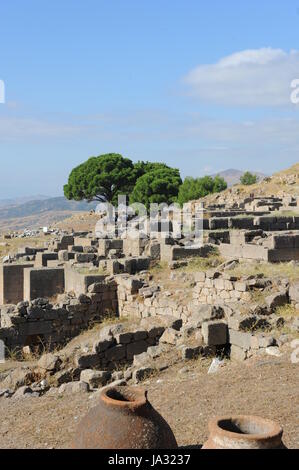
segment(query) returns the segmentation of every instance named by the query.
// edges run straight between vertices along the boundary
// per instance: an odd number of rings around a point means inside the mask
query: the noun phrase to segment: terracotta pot
[[[160,414],[154,409],[147,399],[147,392],[140,388],[134,387],[119,386],[119,387],[106,388],[101,394],[98,405],[90,411],[83,419],[78,427],[72,447],[78,449],[176,449],[177,445],[176,440],[170,427]]]
[[[203,445],[202,449],[274,449],[285,448],[282,442],[282,438],[283,430],[278,424],[268,419],[253,416],[239,415],[241,416],[221,417],[213,419],[209,422],[209,427],[210,435],[207,442]]]

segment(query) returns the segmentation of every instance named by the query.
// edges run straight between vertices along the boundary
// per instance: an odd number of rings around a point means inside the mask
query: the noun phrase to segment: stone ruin
[[[243,360],[267,352],[275,354],[286,339],[283,335],[279,338],[272,334],[273,330],[284,325],[286,320],[276,314],[277,307],[289,305],[299,309],[299,282],[292,282],[287,278],[271,279],[261,275],[236,276],[231,269],[243,260],[254,260],[266,262],[296,262],[299,258],[299,216],[270,215],[272,211],[296,206],[296,201],[289,197],[288,201],[277,198],[252,198],[236,204],[204,208],[203,241],[201,245],[192,245],[188,237],[177,239],[162,236],[133,239],[120,237],[99,239],[91,233],[64,234],[42,248],[25,247],[0,266],[0,338],[10,350],[35,347],[41,343],[48,345],[50,350],[64,345],[94,323],[101,323],[107,316],[117,318],[119,323],[102,329],[99,338],[85,350],[73,351],[72,361],[61,353],[49,353],[41,358],[39,364],[39,377],[56,376],[56,386],[93,387],[117,380],[138,382],[162,365],[152,363],[162,355],[175,351],[183,361],[209,355],[228,354],[233,360]],[[158,263],[163,263],[171,268],[171,278],[179,283],[187,281],[189,287],[170,291],[152,280],[151,267]],[[180,270],[191,260],[204,259],[218,250],[225,261],[215,268],[186,274]],[[8,376],[4,385],[8,390],[7,397],[21,385],[27,386],[26,371],[19,381]],[[297,318],[287,326],[296,333],[299,327]],[[125,324],[128,320],[134,323],[132,329]],[[121,364],[125,372],[118,373]]]

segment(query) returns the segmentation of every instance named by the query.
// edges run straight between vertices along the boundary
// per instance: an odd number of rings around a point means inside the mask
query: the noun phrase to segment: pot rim
[[[209,425],[209,429],[210,433],[223,437],[231,438],[235,440],[262,441],[277,438],[282,436],[283,432],[282,427],[278,423],[267,418],[263,418],[258,416],[250,415],[232,415],[228,416],[224,416],[216,417],[210,420]],[[220,425],[221,421],[236,421],[234,420],[247,421],[252,421],[259,425],[267,427],[267,431],[259,433],[253,434],[239,433],[223,429]]]
[[[101,393],[100,398],[106,405],[111,406],[115,406],[125,408],[138,408],[145,405],[147,402],[147,391],[140,387],[119,386],[115,386],[109,387],[108,385]],[[112,398],[107,394],[114,391],[121,394],[125,392],[130,393],[133,399],[127,400],[120,400]]]

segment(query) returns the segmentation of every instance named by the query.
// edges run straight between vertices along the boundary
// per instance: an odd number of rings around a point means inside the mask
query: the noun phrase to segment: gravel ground
[[[233,413],[246,414],[254,414],[270,418],[279,422],[284,427],[284,441],[288,448],[299,448],[299,392],[298,365],[290,362],[289,353],[280,358],[266,357],[248,361],[242,364],[228,363],[215,374],[206,375],[210,360],[193,361],[184,366],[180,364],[174,365],[157,376],[152,377],[142,384],[149,392],[148,397],[153,406],[166,418],[173,430],[180,446],[200,446],[207,438],[207,426],[209,418],[213,416]],[[1,418],[0,441],[0,448],[69,448],[77,423],[90,407],[95,406],[97,398],[92,394],[78,394],[71,396],[56,397],[45,396],[37,398],[8,399],[0,398],[0,414]]]

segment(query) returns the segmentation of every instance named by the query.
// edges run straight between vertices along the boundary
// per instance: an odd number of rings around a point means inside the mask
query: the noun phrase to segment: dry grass
[[[88,268],[83,268],[83,267],[81,268],[76,268],[76,271],[81,274],[86,275],[107,275],[108,273],[101,267],[92,269]]]
[[[271,217],[275,216],[292,217],[297,217],[299,216],[299,212],[298,208],[297,210],[293,209],[295,210],[288,210],[274,211],[268,216]]]
[[[55,228],[56,227],[63,230],[71,231],[69,230],[80,231],[89,231],[94,232],[96,224],[99,219],[99,215],[92,212],[80,212],[74,214],[67,218],[55,224]]]
[[[220,193],[213,194],[209,195],[202,199],[208,204],[217,202],[218,198],[222,198],[231,199],[232,195],[238,198],[250,196],[249,194],[253,193],[257,196],[282,195],[282,194],[287,195],[299,196],[299,180],[297,176],[299,173],[299,164],[296,164],[291,167],[275,174],[271,178],[252,185],[246,186],[238,184]],[[295,179],[295,184],[289,184],[284,178],[294,175]]]
[[[44,247],[45,243],[50,242],[53,237],[47,236],[41,236],[37,237],[19,238],[5,239],[1,239],[0,246],[0,257],[3,257],[9,254],[15,253],[21,248],[28,246],[35,248],[38,247]]]
[[[294,318],[299,316],[299,310],[294,307],[293,305],[287,304],[283,306],[281,306],[276,308],[275,313],[279,316],[288,319]]]
[[[299,279],[299,265],[295,265],[288,263],[275,263],[273,264],[269,263],[247,262],[242,262],[237,266],[227,272],[238,277],[244,276],[257,275],[262,274],[265,278],[283,277],[287,278],[291,280]]]
[[[211,268],[216,267],[223,263],[224,259],[220,255],[216,247],[213,252],[212,252],[206,257],[197,257],[191,258],[187,260],[188,264],[176,270],[178,272],[182,271],[187,272],[205,271]],[[169,265],[166,261],[162,261],[157,263],[151,268],[150,272],[154,277],[159,278],[167,273],[169,275],[171,271]]]
[[[224,262],[224,260],[219,254],[215,252],[216,253],[212,253],[207,257],[199,257],[193,258],[189,261],[187,266],[183,268],[179,268],[187,272],[191,272],[206,271],[212,268],[216,268],[217,267]]]

